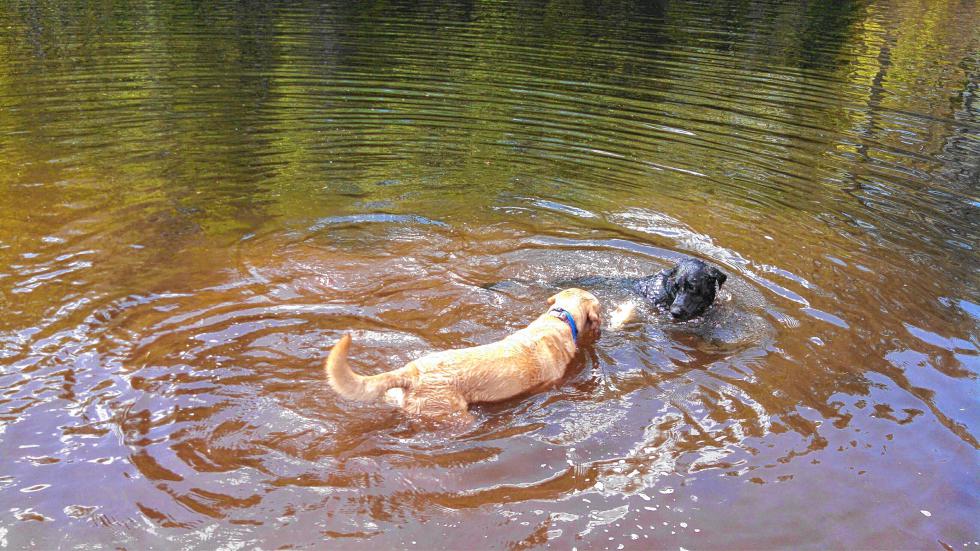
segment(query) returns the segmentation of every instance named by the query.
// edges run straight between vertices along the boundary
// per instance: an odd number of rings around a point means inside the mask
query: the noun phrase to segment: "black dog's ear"
[[[727,279],[727,275],[722,272],[714,267],[709,267],[709,275],[717,280],[719,289],[721,288],[724,283]]]

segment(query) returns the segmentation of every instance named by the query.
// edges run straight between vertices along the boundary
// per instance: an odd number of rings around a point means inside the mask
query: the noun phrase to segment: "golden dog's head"
[[[551,306],[562,308],[573,315],[580,337],[585,337],[591,339],[599,339],[601,323],[599,300],[587,291],[575,287],[563,290],[549,298],[547,303]]]

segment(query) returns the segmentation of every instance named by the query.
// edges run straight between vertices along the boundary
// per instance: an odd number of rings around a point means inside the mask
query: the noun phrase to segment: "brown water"
[[[978,548],[980,502],[978,375],[980,368],[980,195],[980,5],[971,0],[558,2],[395,3],[217,2],[84,3],[11,0],[0,4],[0,545],[16,548],[611,548]],[[433,350],[491,342],[531,321],[562,278],[650,274],[689,254],[712,261],[731,275],[715,308],[703,320],[677,325],[643,305],[636,320],[580,352],[562,385],[537,395],[476,408],[477,423],[461,432],[425,430],[390,407],[339,400],[325,387],[320,366],[327,349],[345,331],[355,332],[352,362],[362,372],[379,373]],[[595,291],[608,310],[631,296],[609,285]]]

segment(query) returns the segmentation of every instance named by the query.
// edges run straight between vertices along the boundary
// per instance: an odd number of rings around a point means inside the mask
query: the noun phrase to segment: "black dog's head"
[[[727,276],[715,267],[709,265],[698,259],[686,259],[673,268],[665,272],[662,283],[665,294],[662,305],[668,308],[672,318],[678,321],[685,321],[701,315],[714,301],[716,292],[726,280]]]

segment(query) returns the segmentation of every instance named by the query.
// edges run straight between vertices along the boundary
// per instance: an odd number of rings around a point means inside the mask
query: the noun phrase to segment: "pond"
[[[428,549],[977,548],[980,327],[980,3],[961,0],[742,0],[414,2],[104,2],[9,0],[0,11],[0,547]],[[533,321],[562,279],[645,276],[693,255],[729,274],[715,307],[703,319],[678,324],[643,304],[633,320],[580,351],[560,385],[530,396],[473,408],[476,422],[459,430],[432,430],[388,406],[340,400],[325,384],[321,362],[341,334],[354,333],[351,363],[361,373],[380,373],[432,351],[492,342]],[[613,285],[594,288],[606,312],[636,297]]]

